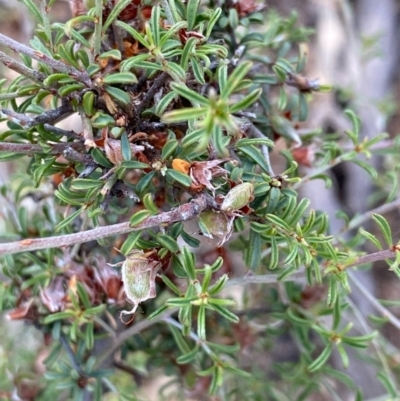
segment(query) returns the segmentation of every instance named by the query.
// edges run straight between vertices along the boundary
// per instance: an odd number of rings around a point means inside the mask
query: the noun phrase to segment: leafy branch
[[[44,238],[30,238],[10,243],[0,244],[0,255],[11,254],[42,249],[46,249],[63,247],[91,241],[115,235],[119,235],[154,227],[158,227],[181,221],[188,221],[198,216],[202,211],[207,209],[211,204],[209,196],[205,194],[201,194],[190,202],[182,205],[171,211],[148,217],[134,227],[128,222],[101,227],[73,234]]]
[[[40,62],[43,62],[56,71],[68,74],[75,78],[77,80],[82,82],[89,87],[92,87],[92,82],[89,75],[85,72],[80,71],[72,67],[45,54],[39,52],[12,39],[3,34],[0,33],[0,44],[6,46],[10,49],[18,53],[21,53],[30,57]]]

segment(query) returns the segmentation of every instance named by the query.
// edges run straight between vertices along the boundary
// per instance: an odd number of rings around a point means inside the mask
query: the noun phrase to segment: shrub
[[[339,398],[332,383],[341,382],[362,399],[352,379],[329,361],[332,353],[337,351],[345,368],[349,365],[348,349],[372,347],[367,360],[381,369],[378,377],[391,397],[397,396],[395,380],[388,362],[389,351],[382,343],[383,336],[370,326],[382,324],[381,317],[368,324],[349,299],[351,281],[393,325],[399,322],[351,275],[351,270],[385,259],[397,277],[399,258],[388,221],[377,213],[397,207],[398,202],[346,221],[343,231],[330,236],[328,215],[311,209],[308,198],[299,199],[297,191],[307,180],[322,179],[331,184],[326,172],[335,165],[347,161],[356,163],[375,179],[378,174],[366,160],[385,136],[364,140],[359,139],[360,123],[353,111],[345,111],[352,128],[343,134],[325,135],[319,130],[299,134],[298,124],[307,120],[309,102],[313,92],[324,92],[330,88],[301,75],[307,60],[303,45],[312,32],[297,25],[295,13],[287,19],[248,0],[232,2],[164,0],[160,2],[121,0],[112,7],[99,0],[76,5],[75,16],[64,24],[48,19],[54,0],[36,5],[30,0],[22,0],[37,21],[36,32],[28,47],[0,33],[0,62],[19,75],[11,81],[2,79],[0,96],[3,128],[0,139],[0,161],[11,161],[23,157],[13,178],[1,188],[7,210],[0,252],[2,270],[1,307],[12,321],[22,319],[44,334],[46,380],[25,383],[13,359],[1,366],[5,390],[22,392],[23,383],[39,399],[136,399],[141,377],[158,369],[174,379],[175,387],[163,391],[180,397],[218,394],[221,399],[305,399],[318,391]],[[267,365],[263,361],[287,335],[294,356]],[[362,228],[345,242],[345,235],[372,218],[383,233],[384,244]],[[277,140],[283,145],[279,174],[273,171],[270,155]],[[82,128],[75,130],[56,124],[77,114]],[[360,247],[366,239],[378,247],[377,253],[363,254]],[[242,288],[238,308],[231,287]],[[246,352],[255,355],[257,349],[260,356],[246,363]],[[20,60],[6,52],[6,48],[20,54]],[[248,271],[240,273],[241,262]],[[354,312],[359,320],[353,327]]]

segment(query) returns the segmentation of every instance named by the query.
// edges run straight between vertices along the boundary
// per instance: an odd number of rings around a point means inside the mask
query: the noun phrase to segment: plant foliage
[[[19,171],[1,190],[8,209],[0,246],[2,276],[0,306],[12,320],[24,320],[42,332],[46,349],[45,380],[35,383],[38,399],[112,399],[137,400],[139,378],[160,369],[179,385],[159,390],[164,394],[218,394],[223,399],[304,400],[313,393],[336,394],[331,382],[341,382],[356,394],[357,389],[351,377],[330,363],[332,353],[339,353],[344,369],[349,366],[348,349],[374,347],[368,357],[381,367],[380,380],[391,397],[396,397],[396,377],[387,365],[388,351],[376,338],[381,335],[364,320],[353,326],[354,306],[349,300],[351,269],[371,261],[358,250],[366,239],[374,243],[380,251],[397,252],[388,221],[379,214],[372,215],[385,241],[362,229],[348,244],[342,235],[330,232],[328,215],[310,208],[310,200],[299,198],[297,191],[307,180],[322,179],[331,184],[327,171],[333,166],[346,161],[354,162],[376,179],[377,173],[367,160],[384,134],[366,141],[360,137],[360,121],[352,110],[345,111],[352,128],[343,134],[327,135],[318,130],[299,133],[298,126],[307,119],[310,98],[330,88],[301,75],[306,62],[303,44],[312,31],[298,26],[294,12],[288,19],[249,0],[230,1],[164,0],[160,2],[121,0],[113,6],[100,0],[88,1],[67,23],[53,22],[49,15],[54,2],[22,0],[38,24],[28,47],[0,35],[2,63],[19,73],[15,79],[0,81],[1,118],[5,127],[0,134],[0,161],[9,162],[25,156],[17,165]],[[261,371],[262,358],[272,352],[287,333],[296,357],[271,364],[266,372]],[[20,391],[17,366],[1,364],[3,388]],[[269,158],[277,142],[284,145],[280,174],[274,172]],[[56,124],[76,114],[82,126],[77,132]],[[237,251],[249,274],[235,278],[239,265],[227,249]],[[243,362],[248,349],[261,354],[251,365]],[[133,302],[135,316],[118,315]],[[234,285],[241,286],[239,307],[231,289]],[[400,277],[399,256],[389,267]],[[356,218],[347,222],[346,231],[363,223]],[[22,60],[10,62],[9,49],[15,50]]]

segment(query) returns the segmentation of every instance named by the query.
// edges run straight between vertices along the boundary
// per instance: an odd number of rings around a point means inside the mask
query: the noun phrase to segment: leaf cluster
[[[110,362],[123,371],[140,376],[159,367],[179,381],[180,387],[194,391],[198,380],[203,393],[224,394],[225,399],[305,399],[313,393],[335,392],[329,384],[331,380],[342,382],[354,392],[358,391],[350,376],[330,366],[331,352],[338,351],[344,368],[349,365],[348,347],[367,349],[379,333],[350,324],[357,312],[347,298],[351,290],[349,270],[362,262],[360,247],[367,238],[381,250],[397,251],[388,222],[379,213],[373,216],[387,244],[383,247],[374,235],[363,229],[348,242],[331,234],[327,214],[312,209],[307,198],[300,199],[297,190],[307,180],[324,179],[328,188],[332,183],[327,173],[336,164],[351,161],[367,171],[375,181],[379,176],[367,160],[386,136],[362,140],[359,119],[352,110],[345,111],[352,129],[329,136],[317,129],[300,133],[298,125],[307,121],[310,98],[331,89],[302,75],[307,60],[303,44],[312,32],[297,25],[295,12],[287,19],[248,0],[234,1],[164,0],[160,2],[121,0],[111,8],[102,1],[87,2],[84,15],[74,15],[67,23],[53,22],[48,15],[55,1],[42,1],[40,10],[31,0],[22,0],[38,23],[28,47],[0,34],[0,45],[18,52],[22,60],[11,63],[6,53],[0,52],[0,61],[20,74],[13,81],[0,80],[1,121],[8,127],[0,133],[0,161],[8,162],[28,155],[20,165],[24,168],[0,193],[9,201],[4,241],[21,241],[18,255],[4,252],[1,263],[0,307],[14,320],[30,321],[46,336],[51,349],[45,363],[48,388],[74,400],[107,396],[122,399],[137,399],[114,385],[120,378],[104,367]],[[156,279],[157,297],[147,294],[133,325],[125,327],[115,318],[126,302],[120,271],[113,265],[132,252],[140,252],[144,270],[156,265],[161,277]],[[258,368],[259,361],[248,367],[241,360],[246,347],[271,352],[288,332],[295,347],[295,361],[276,363],[263,379]],[[238,251],[249,274],[239,283],[244,288],[247,276],[261,279],[256,290],[245,286],[240,309],[229,293],[235,268],[230,251]],[[53,237],[66,238],[97,227],[124,226],[118,237],[107,234],[89,243],[83,236],[71,247],[60,249]],[[277,142],[284,144],[282,173],[275,174],[269,157]],[[396,382],[385,364],[380,379],[390,395],[395,392]],[[57,126],[74,114],[80,117],[81,129],[77,132]],[[49,248],[23,252],[35,238],[49,238]],[[359,225],[357,219],[344,216],[347,231]],[[387,349],[379,348],[373,363],[387,359]],[[389,268],[400,277],[398,256]],[[211,251],[205,251],[204,237],[211,239]],[[261,336],[254,333],[255,326],[262,327]],[[43,386],[40,400],[49,396]],[[195,229],[184,221],[195,220]],[[387,177],[397,184],[396,174]],[[271,373],[278,379],[264,380]],[[114,351],[121,349],[120,361]],[[302,285],[293,282],[302,276]]]

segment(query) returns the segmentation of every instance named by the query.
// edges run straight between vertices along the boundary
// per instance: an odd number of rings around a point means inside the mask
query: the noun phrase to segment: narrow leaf
[[[178,95],[182,96],[193,103],[195,105],[199,104],[202,106],[208,106],[209,104],[209,100],[197,92],[187,87],[185,84],[181,83],[172,82],[170,85],[172,90],[179,94]]]
[[[63,228],[68,225],[79,216],[82,212],[83,208],[81,208],[77,210],[69,216],[56,225],[54,229],[55,229],[56,232],[61,230]]]
[[[176,83],[181,83],[186,81],[186,71],[178,64],[171,61],[170,61],[163,66],[164,71],[168,73],[173,79]]]
[[[187,175],[178,171],[172,169],[168,169],[166,175],[166,176],[171,178],[175,181],[179,182],[181,184],[186,187],[190,187],[192,183],[192,182],[191,178]]]
[[[199,308],[197,319],[197,333],[199,337],[201,340],[205,340],[206,338],[206,319],[205,313],[206,309],[204,305],[201,305]]]
[[[39,23],[43,24],[43,17],[41,13],[34,2],[31,0],[20,0],[29,10],[31,14],[35,16],[35,17]]]
[[[231,106],[229,110],[231,114],[241,111],[245,110],[258,100],[262,93],[262,89],[260,88],[252,92],[239,101],[237,102],[232,106]]]
[[[120,21],[115,21],[115,25],[123,29],[127,32],[135,39],[142,44],[145,48],[149,48],[151,46],[150,45],[143,35],[138,32],[133,28],[129,25],[124,22]],[[117,4],[127,3],[126,2],[130,3],[131,1],[126,0],[122,1]],[[103,26],[103,30],[105,29]],[[115,9],[116,8],[112,9],[115,10]]]
[[[123,244],[120,249],[120,252],[124,255],[128,255],[131,250],[134,249],[137,243],[141,236],[142,232],[140,231],[141,230],[130,233],[129,235]]]
[[[232,93],[236,90],[236,88],[240,83],[246,74],[248,73],[252,66],[251,62],[247,61],[242,63],[238,65],[231,75],[229,77],[225,88],[224,91],[221,91],[221,98],[226,100],[230,95]]]
[[[149,166],[148,164],[137,161],[131,161],[127,162],[123,162],[121,163],[121,167],[129,169],[144,169],[149,168]]]
[[[121,52],[117,49],[113,49],[99,55],[98,59],[110,59],[108,58],[115,60],[121,60],[122,58]]]
[[[356,137],[357,138],[358,138],[360,130],[360,120],[353,110],[347,109],[344,112],[351,122],[352,126],[352,130]]]
[[[195,265],[194,256],[186,246],[185,246],[182,251],[180,258],[181,263],[188,275],[188,276],[192,281],[196,279]]]
[[[168,235],[159,233],[157,236],[157,239],[160,244],[165,248],[169,250],[171,253],[175,253],[179,251],[179,247],[175,239],[171,237]]]
[[[222,9],[218,7],[218,8],[215,9],[208,23],[205,37],[208,39],[214,27],[214,26],[220,17],[222,12]]]
[[[113,97],[113,99],[117,101],[117,103],[128,106],[130,104],[132,100],[127,92],[118,88],[111,86],[106,86],[105,89],[108,94]]]
[[[190,58],[198,40],[194,37],[191,37],[186,43],[181,56],[180,64],[184,71],[187,71],[188,67],[189,58]]]
[[[106,84],[130,84],[137,83],[137,79],[135,75],[133,73],[127,72],[121,72],[117,73],[109,74],[104,77],[103,78],[103,82]]]
[[[125,161],[129,162],[130,161],[132,157],[132,153],[130,145],[126,132],[124,132],[121,137],[121,149],[122,155]]]
[[[240,139],[236,144],[235,146],[241,148],[241,147],[250,146],[265,145],[270,147],[274,147],[274,143],[271,139],[267,138],[243,138],[245,139]]]
[[[155,176],[155,172],[153,171],[151,171],[151,172],[144,175],[140,180],[136,186],[136,190],[141,193],[148,188],[148,187],[151,183],[154,176]]]
[[[370,233],[365,230],[361,228],[360,227],[359,232],[364,238],[365,238],[370,241],[380,250],[382,250],[383,249],[377,237],[371,233]]]
[[[250,230],[250,239],[249,237],[250,247],[247,253],[248,254],[247,263],[250,269],[254,271],[255,270],[260,267],[261,255],[261,235],[253,230]]]
[[[171,156],[173,155],[178,146],[178,141],[176,140],[169,140],[164,146],[162,150],[161,156],[162,160],[166,160]]]
[[[206,113],[207,109],[204,107],[200,108],[184,108],[171,111],[164,114],[161,119],[163,122],[167,124],[177,122],[192,120],[202,117]]]
[[[154,44],[158,48],[160,44],[160,7],[158,6],[153,6],[152,9],[150,23],[151,31],[153,36]]]
[[[148,211],[144,209],[137,212],[130,218],[130,226],[133,227],[137,226],[138,225],[148,218],[150,215],[149,211]]]
[[[149,193],[147,193],[142,200],[145,207],[148,210],[154,215],[158,213],[159,211],[158,207],[155,204],[153,200],[153,194]]]
[[[266,217],[270,222],[283,229],[288,233],[292,233],[290,232],[292,231],[289,225],[279,217],[275,215],[271,214],[267,214]]]
[[[108,17],[104,23],[102,30],[104,34],[108,28],[117,18],[122,11],[130,4],[131,4],[132,0],[119,0],[112,8],[110,13]],[[119,21],[118,20],[117,25]]]
[[[212,309],[216,310],[219,314],[228,320],[234,323],[238,323],[240,319],[239,318],[239,317],[224,307],[216,304],[212,304]]]
[[[244,146],[239,149],[243,153],[251,159],[258,165],[268,174],[269,174],[269,168],[266,162],[264,157],[261,153],[259,149],[258,149],[252,145],[248,146]]]
[[[382,216],[374,213],[372,216],[373,220],[377,223],[382,232],[386,242],[390,248],[393,245],[391,229],[389,224],[387,220]]]
[[[199,83],[204,85],[205,84],[204,71],[203,65],[198,61],[196,57],[191,57],[190,60],[194,76],[195,76],[195,78]]]
[[[104,185],[104,181],[91,179],[76,179],[72,181],[70,188],[76,190],[84,190],[86,191],[90,189],[103,187],[102,186]]]
[[[161,99],[158,103],[155,108],[155,114],[160,117],[162,116],[162,115],[170,104],[171,104],[171,102],[177,98],[177,94],[174,92],[170,92]]]
[[[333,344],[329,343],[315,361],[308,366],[308,371],[313,372],[321,368],[326,362],[331,354],[332,350],[332,345]]]
[[[176,362],[179,364],[187,364],[193,362],[196,357],[199,353],[199,347],[196,343],[196,346],[192,350],[187,353],[180,356],[176,359]]]
[[[273,270],[274,269],[278,266],[279,256],[279,251],[277,243],[276,238],[277,237],[273,236],[271,238],[271,251],[270,256],[269,269]]]
[[[188,31],[192,31],[194,29],[195,25],[196,18],[199,13],[198,14],[198,9],[200,2],[200,0],[189,0],[186,7],[186,19],[188,23]]]

